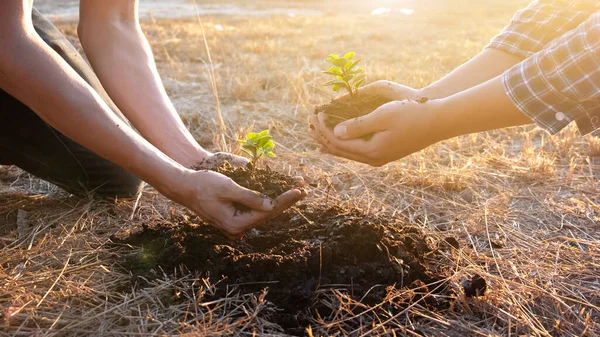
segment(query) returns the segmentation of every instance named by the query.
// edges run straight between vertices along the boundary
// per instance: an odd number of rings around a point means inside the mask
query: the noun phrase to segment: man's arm
[[[167,155],[186,167],[192,167],[207,157],[208,153],[198,145],[179,117],[164,88],[157,70],[150,46],[141,29],[138,19],[138,0],[106,0],[102,1],[80,1],[80,20],[78,31],[80,40],[93,69],[113,101],[132,123],[142,136]]]
[[[176,177],[182,172],[182,167],[151,147],[147,142],[113,114],[99,96],[70,66],[42,41],[34,30],[31,21],[31,9],[29,1],[7,1],[0,4],[0,42],[3,50],[0,54],[0,87],[35,111],[43,120],[67,136],[136,174],[149,183],[166,191],[171,183],[166,177]],[[149,169],[142,169],[145,165]]]
[[[41,40],[35,31],[31,19],[31,4],[29,0],[0,2],[0,43],[3,49],[0,55],[0,88],[28,106],[46,122],[64,135],[140,177],[166,196],[187,207],[231,237],[238,237],[250,228],[263,222],[289,207],[305,195],[300,190],[292,190],[278,197],[275,201],[262,197],[257,193],[241,187],[225,176],[212,172],[197,172],[187,169],[158,150],[119,119],[88,84],[55,52]],[[239,215],[232,206],[232,202],[239,202],[253,210]]]
[[[492,39],[482,52],[443,78],[422,90],[421,96],[436,99],[447,97],[487,81],[501,74],[511,67],[543,49],[552,41],[570,30],[574,29],[600,8],[600,3],[593,0],[540,0],[531,3],[528,7],[517,12],[511,21],[502,32]]]

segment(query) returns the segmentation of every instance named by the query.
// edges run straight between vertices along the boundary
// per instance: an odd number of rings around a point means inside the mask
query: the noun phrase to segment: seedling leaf
[[[341,59],[334,59],[332,62],[332,64],[338,67],[343,68],[348,62],[348,60],[344,58],[339,58]]]
[[[251,159],[253,163],[252,167],[255,168],[258,160],[264,155],[271,157],[275,156],[272,151],[275,145],[274,144],[268,130],[264,130],[258,133],[251,132],[246,135],[246,139],[241,139],[237,142],[241,144],[241,151],[247,154]]]
[[[357,66],[361,61],[361,59],[352,60],[355,56],[355,52],[348,52],[341,58],[335,54],[330,54],[326,61],[334,66],[323,72],[328,75],[335,76],[337,79],[325,82],[325,86],[331,86],[332,90],[338,92],[341,88],[345,88],[352,96],[358,92],[358,88],[365,82],[365,75],[363,69]]]
[[[349,70],[351,70],[358,65],[358,64],[361,60],[362,59],[358,59],[356,60],[351,62],[346,65],[346,69]]]
[[[259,140],[257,144],[258,147],[260,148],[264,148],[267,143],[271,142],[272,137],[270,136],[265,136]]]

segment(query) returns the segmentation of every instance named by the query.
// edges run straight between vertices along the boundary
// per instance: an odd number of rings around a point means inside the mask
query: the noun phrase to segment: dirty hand
[[[343,122],[337,125],[333,131],[325,125],[326,116],[322,113],[317,116],[311,116],[310,124],[314,126],[308,131],[311,137],[320,143],[323,152],[374,166],[381,166],[415,152],[444,139],[442,134],[435,129],[435,115],[442,109],[438,101],[431,101],[425,104],[420,104],[410,101],[394,101],[383,105],[370,114]],[[368,141],[362,138],[368,135],[373,135]]]
[[[210,154],[199,163],[193,167],[194,169],[209,170],[215,170],[220,167],[226,162],[235,168],[243,168],[247,167],[248,163],[250,162],[247,158],[239,156],[224,152],[218,152],[213,154]]]
[[[198,171],[186,170],[175,188],[175,195],[168,195],[172,200],[188,208],[196,213],[203,219],[219,229],[230,239],[240,239],[245,232],[265,222],[278,215],[306,196],[306,192],[301,189],[304,183],[303,178],[297,178],[297,187],[281,195],[273,200],[263,196],[256,192],[237,185],[234,181],[227,177],[218,173],[210,171]],[[249,211],[239,211],[232,204],[237,203],[248,207]]]

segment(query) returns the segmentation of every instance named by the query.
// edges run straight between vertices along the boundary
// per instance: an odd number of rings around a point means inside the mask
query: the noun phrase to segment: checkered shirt
[[[494,48],[525,57],[524,61],[507,70],[501,77],[506,93],[515,106],[538,125],[552,134],[557,133],[574,120],[583,135],[600,128],[600,1],[584,0],[537,0],[516,14],[508,26],[488,44],[487,48]]]

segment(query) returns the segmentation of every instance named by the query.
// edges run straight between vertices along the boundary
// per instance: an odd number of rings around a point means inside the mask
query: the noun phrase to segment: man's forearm
[[[523,57],[515,55],[496,49],[485,49],[479,54],[438,81],[430,85],[422,90],[422,96],[432,99],[438,99],[447,97],[476,86],[493,78],[501,74],[514,65],[523,61]]]
[[[164,193],[172,190],[184,168],[160,152],[114,115],[109,108],[93,89],[62,59],[31,30],[17,34],[4,34],[1,40],[6,51],[0,58],[0,68],[2,72],[0,79],[0,87],[28,106],[50,125],[68,137],[113,162],[132,172]]]
[[[128,8],[124,10],[125,18],[129,15],[129,19],[106,17],[101,13],[88,13],[90,5],[96,6],[91,3],[82,3],[82,20],[79,27],[80,38],[86,54],[94,70],[104,87],[115,103],[145,138],[166,154],[183,165],[189,167],[201,161],[208,153],[198,145],[181,120],[165,91],[158,73],[150,47],[136,19],[132,19],[133,15]],[[111,5],[101,4],[108,12]]]

